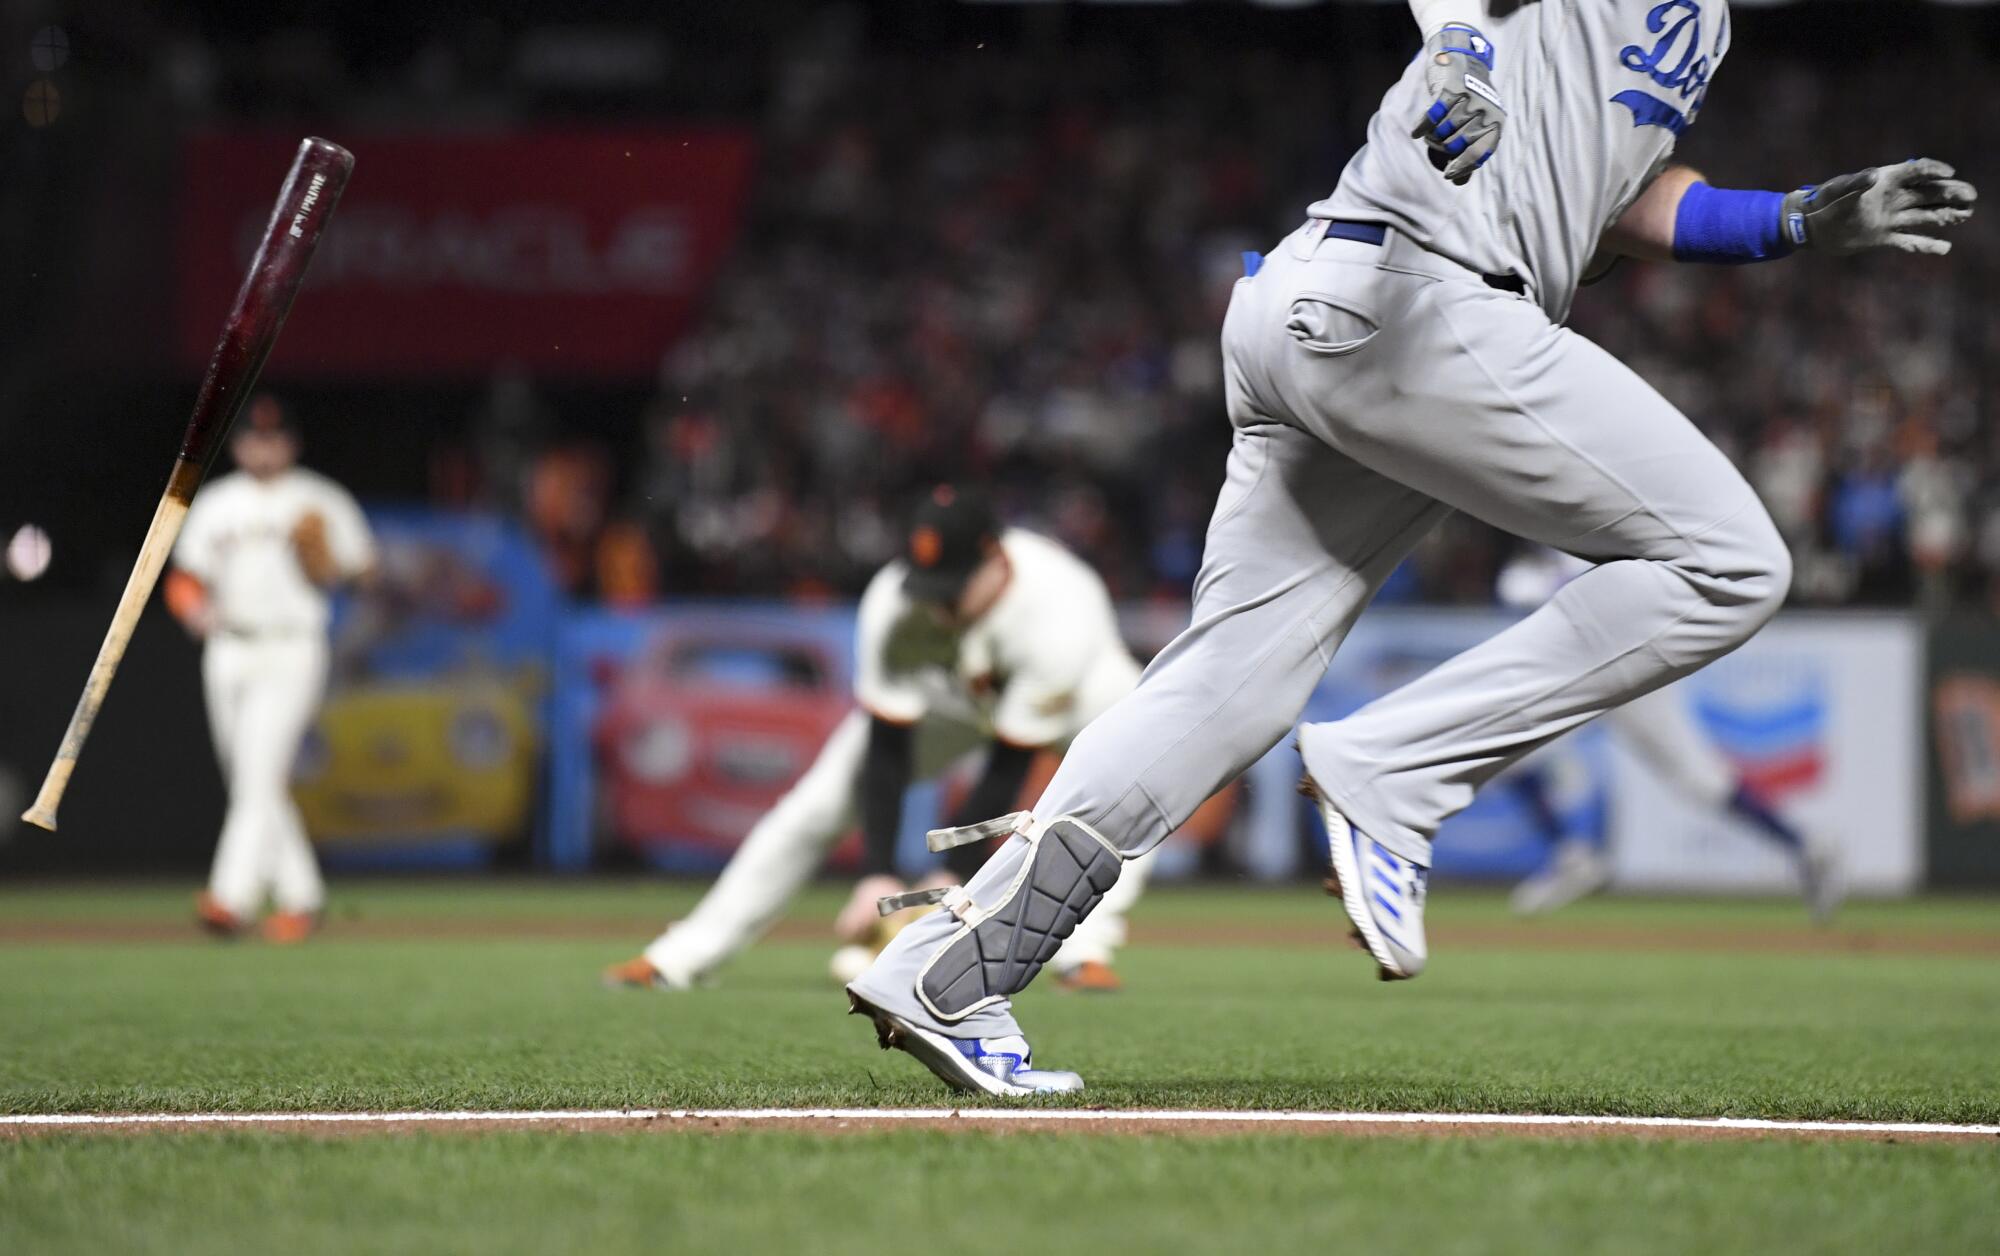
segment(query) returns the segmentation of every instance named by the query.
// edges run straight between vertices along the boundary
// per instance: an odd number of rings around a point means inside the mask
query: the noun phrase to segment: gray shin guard
[[[1023,836],[1030,846],[1018,871],[991,904],[978,904],[962,891],[943,898],[945,910],[958,918],[961,926],[922,964],[915,991],[926,1008],[941,1021],[952,1023],[1024,989],[1117,880],[1124,856],[1091,827],[1066,815],[1042,824],[1019,812],[1005,820],[1026,822],[1006,829]],[[982,831],[1004,822],[991,821],[963,830],[946,830],[933,835],[933,850],[954,844],[958,833],[977,834],[964,840],[998,835]]]

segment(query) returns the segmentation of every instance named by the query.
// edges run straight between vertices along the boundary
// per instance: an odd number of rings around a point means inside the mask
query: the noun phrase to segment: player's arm
[[[317,511],[306,511],[295,523],[289,536],[296,561],[306,578],[321,589],[331,589],[341,581],[342,572],[329,539],[325,516]]]
[[[339,565],[344,579],[357,584],[366,584],[373,580],[377,564],[378,554],[374,535],[358,502],[343,489],[338,492],[335,509],[330,512],[330,539],[335,558]]]
[[[967,826],[1004,815],[1014,810],[1038,748],[996,739],[990,748],[979,780],[949,820],[950,827]],[[988,852],[983,843],[952,848],[946,855],[947,865],[961,882],[967,881],[985,861]]]
[[[1486,0],[1410,0],[1410,8],[1425,39],[1423,52],[1426,86],[1431,103],[1410,134],[1430,148],[1432,159],[1449,181],[1463,185],[1492,155],[1500,141],[1507,112],[1492,77],[1495,66],[1494,46],[1480,29],[1486,18]]]
[[[915,729],[926,713],[926,699],[911,674],[892,659],[898,632],[912,609],[901,593],[901,577],[893,565],[876,574],[865,591],[857,611],[854,699],[870,717],[868,740],[859,780],[859,807],[863,834],[862,877],[893,874],[904,797],[913,774]]]
[[[1971,217],[1977,191],[1941,161],[1918,159],[1892,166],[1873,168],[1787,193],[1713,188],[1691,167],[1670,166],[1639,196],[1607,233],[1600,252],[1655,260],[1732,264],[1777,260],[1805,247],[1840,255],[1885,248],[1935,255],[1949,253],[1952,244],[1939,235]]]
[[[209,589],[217,565],[215,559],[215,520],[210,505],[214,498],[198,496],[191,507],[172,554],[172,564],[163,583],[163,597],[168,610],[190,635],[198,639],[206,638],[215,626],[215,616]]]
[[[900,831],[904,796],[912,776],[914,726],[871,715],[868,742],[860,777],[860,808],[864,848],[860,871],[863,877],[896,874],[896,844]]]
[[[291,537],[296,557],[307,578],[323,589],[332,589],[343,583],[365,581],[372,573],[376,559],[372,534],[356,501],[344,491],[336,489],[326,493],[323,509],[306,511],[294,527]]]

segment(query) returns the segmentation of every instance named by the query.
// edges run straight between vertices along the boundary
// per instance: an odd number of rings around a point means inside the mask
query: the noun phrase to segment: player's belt
[[[1341,219],[1334,219],[1329,221],[1324,238],[1348,240],[1378,246],[1385,244],[1388,229],[1385,224]]]
[[[1330,219],[1323,238],[1344,240],[1377,246],[1385,245],[1389,229],[1384,223],[1342,219]],[[1526,283],[1516,274],[1481,274],[1481,278],[1487,286],[1517,295],[1525,294]]]
[[[225,624],[215,628],[216,635],[239,640],[262,640],[300,638],[318,636],[320,629],[301,625],[284,625],[256,626]]]

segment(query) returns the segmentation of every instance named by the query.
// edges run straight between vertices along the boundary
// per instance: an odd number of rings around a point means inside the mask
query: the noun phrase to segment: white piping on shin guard
[[[961,923],[918,969],[914,992],[927,1011],[944,1023],[953,1023],[1011,996],[1027,985],[1116,881],[1125,855],[1092,826],[1066,814],[1042,823],[1026,813],[1015,813],[1006,830],[1026,840],[1019,867],[991,905],[981,905],[963,888],[948,892],[942,906]]]

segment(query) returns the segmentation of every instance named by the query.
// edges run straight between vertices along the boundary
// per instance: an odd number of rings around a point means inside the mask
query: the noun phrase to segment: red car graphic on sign
[[[697,846],[726,858],[753,825],[804,772],[851,705],[843,670],[820,643],[732,625],[728,630],[664,630],[627,663],[601,663],[598,678],[608,689],[594,732],[607,825],[614,840],[639,846],[667,843]]]

